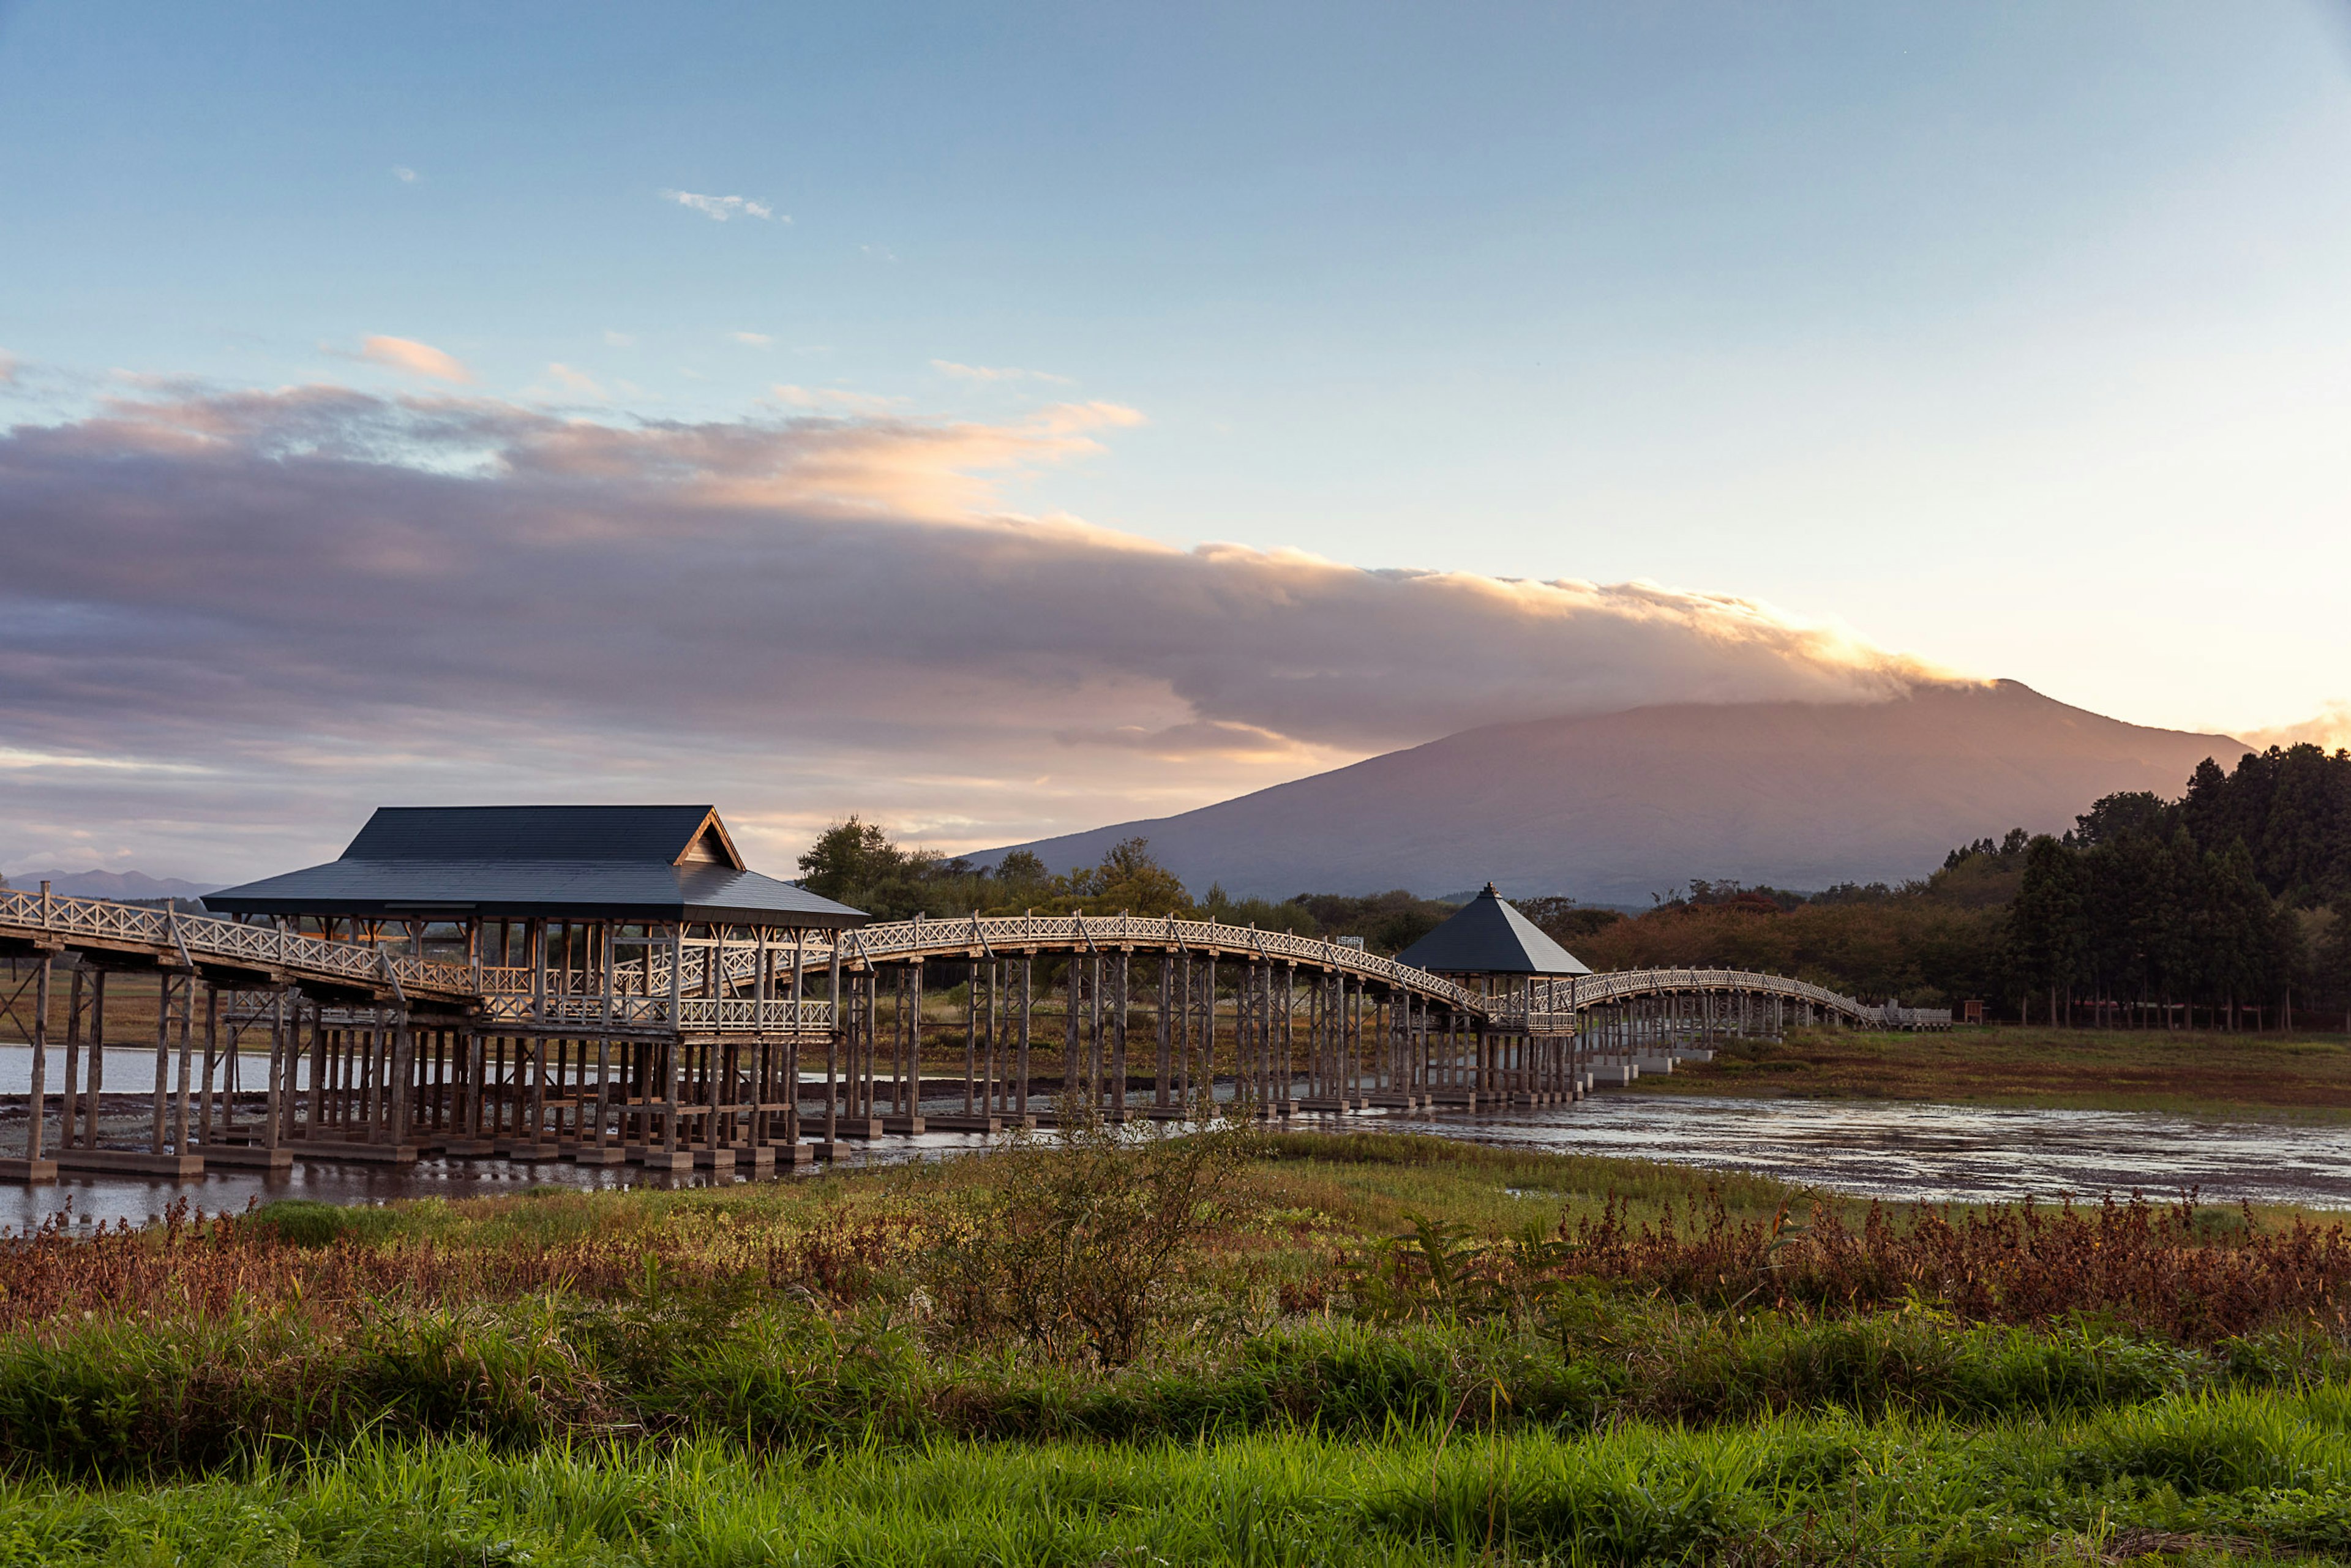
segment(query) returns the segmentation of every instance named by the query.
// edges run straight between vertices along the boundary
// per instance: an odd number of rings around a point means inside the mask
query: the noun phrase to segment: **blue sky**
[[[22,3],[0,7],[0,344],[16,363],[0,423],[69,424],[110,397],[332,383],[385,396],[445,393],[607,422],[893,418],[1025,429],[1056,405],[1117,405],[1081,450],[990,472],[988,504],[1186,547],[1221,539],[1347,562],[1739,594],[1963,674],[2015,676],[2064,699],[2140,722],[2243,731],[2301,721],[2349,696],[2351,289],[2351,31],[2340,8],[2307,5],[858,7]],[[361,356],[371,337],[425,344],[465,367],[463,383]]]

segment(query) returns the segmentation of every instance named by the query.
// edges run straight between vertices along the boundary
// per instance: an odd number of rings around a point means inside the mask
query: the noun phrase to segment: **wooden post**
[[[160,968],[156,971],[158,981],[156,1054],[151,1123],[151,1153],[162,1154],[167,1134],[167,1121],[172,1013],[172,971]]]
[[[829,1155],[837,1145],[840,1048],[851,1011],[843,998],[841,966],[840,953],[840,933],[836,930],[831,946],[829,977],[829,991],[832,1013],[826,1038],[826,1083],[824,1102],[824,1145]],[[793,1091],[795,1104],[798,1099],[798,1084]]]
[[[969,1116],[977,1113],[978,1024],[979,967],[977,959],[967,959],[967,1013],[964,1046],[965,1070],[963,1114]]]
[[[1131,948],[1121,947],[1114,964],[1115,1001],[1111,1040],[1112,1111],[1114,1119],[1123,1122],[1125,1113]]]
[[[193,990],[195,976],[193,970],[183,982],[175,1103],[172,1123],[172,1145],[174,1154],[184,1155],[190,1152],[189,1133],[192,1073]],[[217,988],[207,982],[206,1037],[209,1051],[216,1026]]]
[[[680,1059],[683,1039],[683,973],[685,957],[683,921],[671,927],[671,978],[670,1038],[664,1045],[664,1099],[665,1107],[663,1145],[664,1153],[674,1155],[677,1148],[678,1112],[682,1089]]]
[[[29,1166],[43,1159],[46,1116],[46,1052],[53,956],[45,950],[39,957],[35,982],[35,1005],[30,1036],[31,1052],[26,1158]]]
[[[78,961],[69,974],[63,1103],[61,1108],[60,1149],[70,1149],[77,1146],[77,1125],[81,1096],[80,1055],[85,1002],[83,971]]]
[[[273,1151],[279,1147],[281,1117],[296,1055],[287,1036],[287,991],[282,986],[274,993],[269,1063],[265,1082],[265,1100],[263,1147]]]
[[[1025,951],[1021,960],[1019,1009],[1017,1043],[1018,1061],[1018,1083],[1016,1111],[1025,1115],[1029,1108],[1032,1012],[1033,955]]]

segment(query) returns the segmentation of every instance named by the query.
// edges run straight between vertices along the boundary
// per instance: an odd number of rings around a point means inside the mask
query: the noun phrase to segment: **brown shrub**
[[[2241,1226],[2214,1227],[2220,1213],[2199,1209],[2191,1198],[2159,1207],[2135,1197],[2090,1207],[2022,1204],[1923,1213],[1904,1227],[1874,1204],[1855,1228],[1827,1205],[1817,1206],[1805,1224],[1792,1223],[1787,1213],[1751,1221],[1735,1220],[1716,1197],[1636,1226],[1613,1199],[1600,1217],[1562,1226],[1553,1251],[1526,1260],[1548,1272],[1645,1284],[1697,1302],[1838,1313],[1867,1311],[1913,1299],[1928,1300],[1967,1321],[2039,1325],[2075,1313],[2100,1314],[2183,1343],[2207,1343],[2286,1322],[2314,1320],[2337,1333],[2351,1328],[2351,1238],[2339,1224],[2320,1228],[2298,1218],[2283,1230],[2263,1230],[2246,1209]]]

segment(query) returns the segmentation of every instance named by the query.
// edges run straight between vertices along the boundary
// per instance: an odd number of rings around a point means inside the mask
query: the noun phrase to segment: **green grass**
[[[2132,1543],[2296,1555],[2351,1550],[2351,1445],[2342,1389],[2297,1395],[2179,1397],[2088,1419],[2003,1422],[1971,1428],[1925,1418],[1780,1417],[1703,1432],[1634,1422],[1590,1436],[1468,1435],[1435,1425],[1362,1441],[1300,1429],[1208,1443],[969,1445],[758,1456],[715,1440],[653,1451],[591,1445],[510,1456],[475,1446],[370,1445],[308,1464],[147,1489],[15,1484],[0,1493],[0,1564],[1302,1564],[1740,1561],[1965,1564],[2092,1557]]]
[[[349,1211],[292,1202],[215,1228],[21,1247],[0,1259],[1,1564],[443,1564],[1674,1563],[1762,1565],[2351,1557],[2351,1284],[2325,1239],[2257,1221],[2134,1229],[2133,1212],[2063,1232],[2058,1306],[2010,1314],[2023,1272],[1989,1306],[1873,1284],[1866,1258],[1832,1266],[1837,1226],[1783,1186],[1664,1166],[1399,1137],[1286,1134],[1258,1142],[1234,1176],[1238,1201],[1163,1283],[1155,1326],[1133,1362],[1112,1365],[956,1326],[925,1260],[972,1197],[1007,1189],[1005,1170],[980,1160],[726,1189],[518,1196]],[[2208,1273],[2239,1293],[2219,1329],[2155,1308],[2206,1295],[2170,1285],[2206,1246],[2237,1259],[2272,1255],[2317,1289],[2263,1297],[2281,1275]],[[1680,1252],[1615,1274],[1555,1234],[1614,1201],[1635,1239],[1677,1209]],[[1880,1221],[1929,1238],[1942,1222],[1898,1212]],[[822,1270],[801,1249],[811,1238],[839,1245]],[[2154,1307],[2113,1281],[2151,1278]],[[1417,1247],[1373,1245],[1416,1227]],[[1813,1276],[1834,1288],[1773,1294]]]

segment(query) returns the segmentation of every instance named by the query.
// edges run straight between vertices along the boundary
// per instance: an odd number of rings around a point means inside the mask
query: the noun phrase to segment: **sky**
[[[221,881],[330,856],[374,803],[526,799],[715,800],[768,870],[850,810],[947,849],[980,847],[1183,808],[1498,717],[1778,695],[1862,701],[1926,675],[2005,676],[2117,718],[2242,736],[2351,734],[2351,20],[2335,5],[908,6],[0,4],[0,873],[90,865]]]

